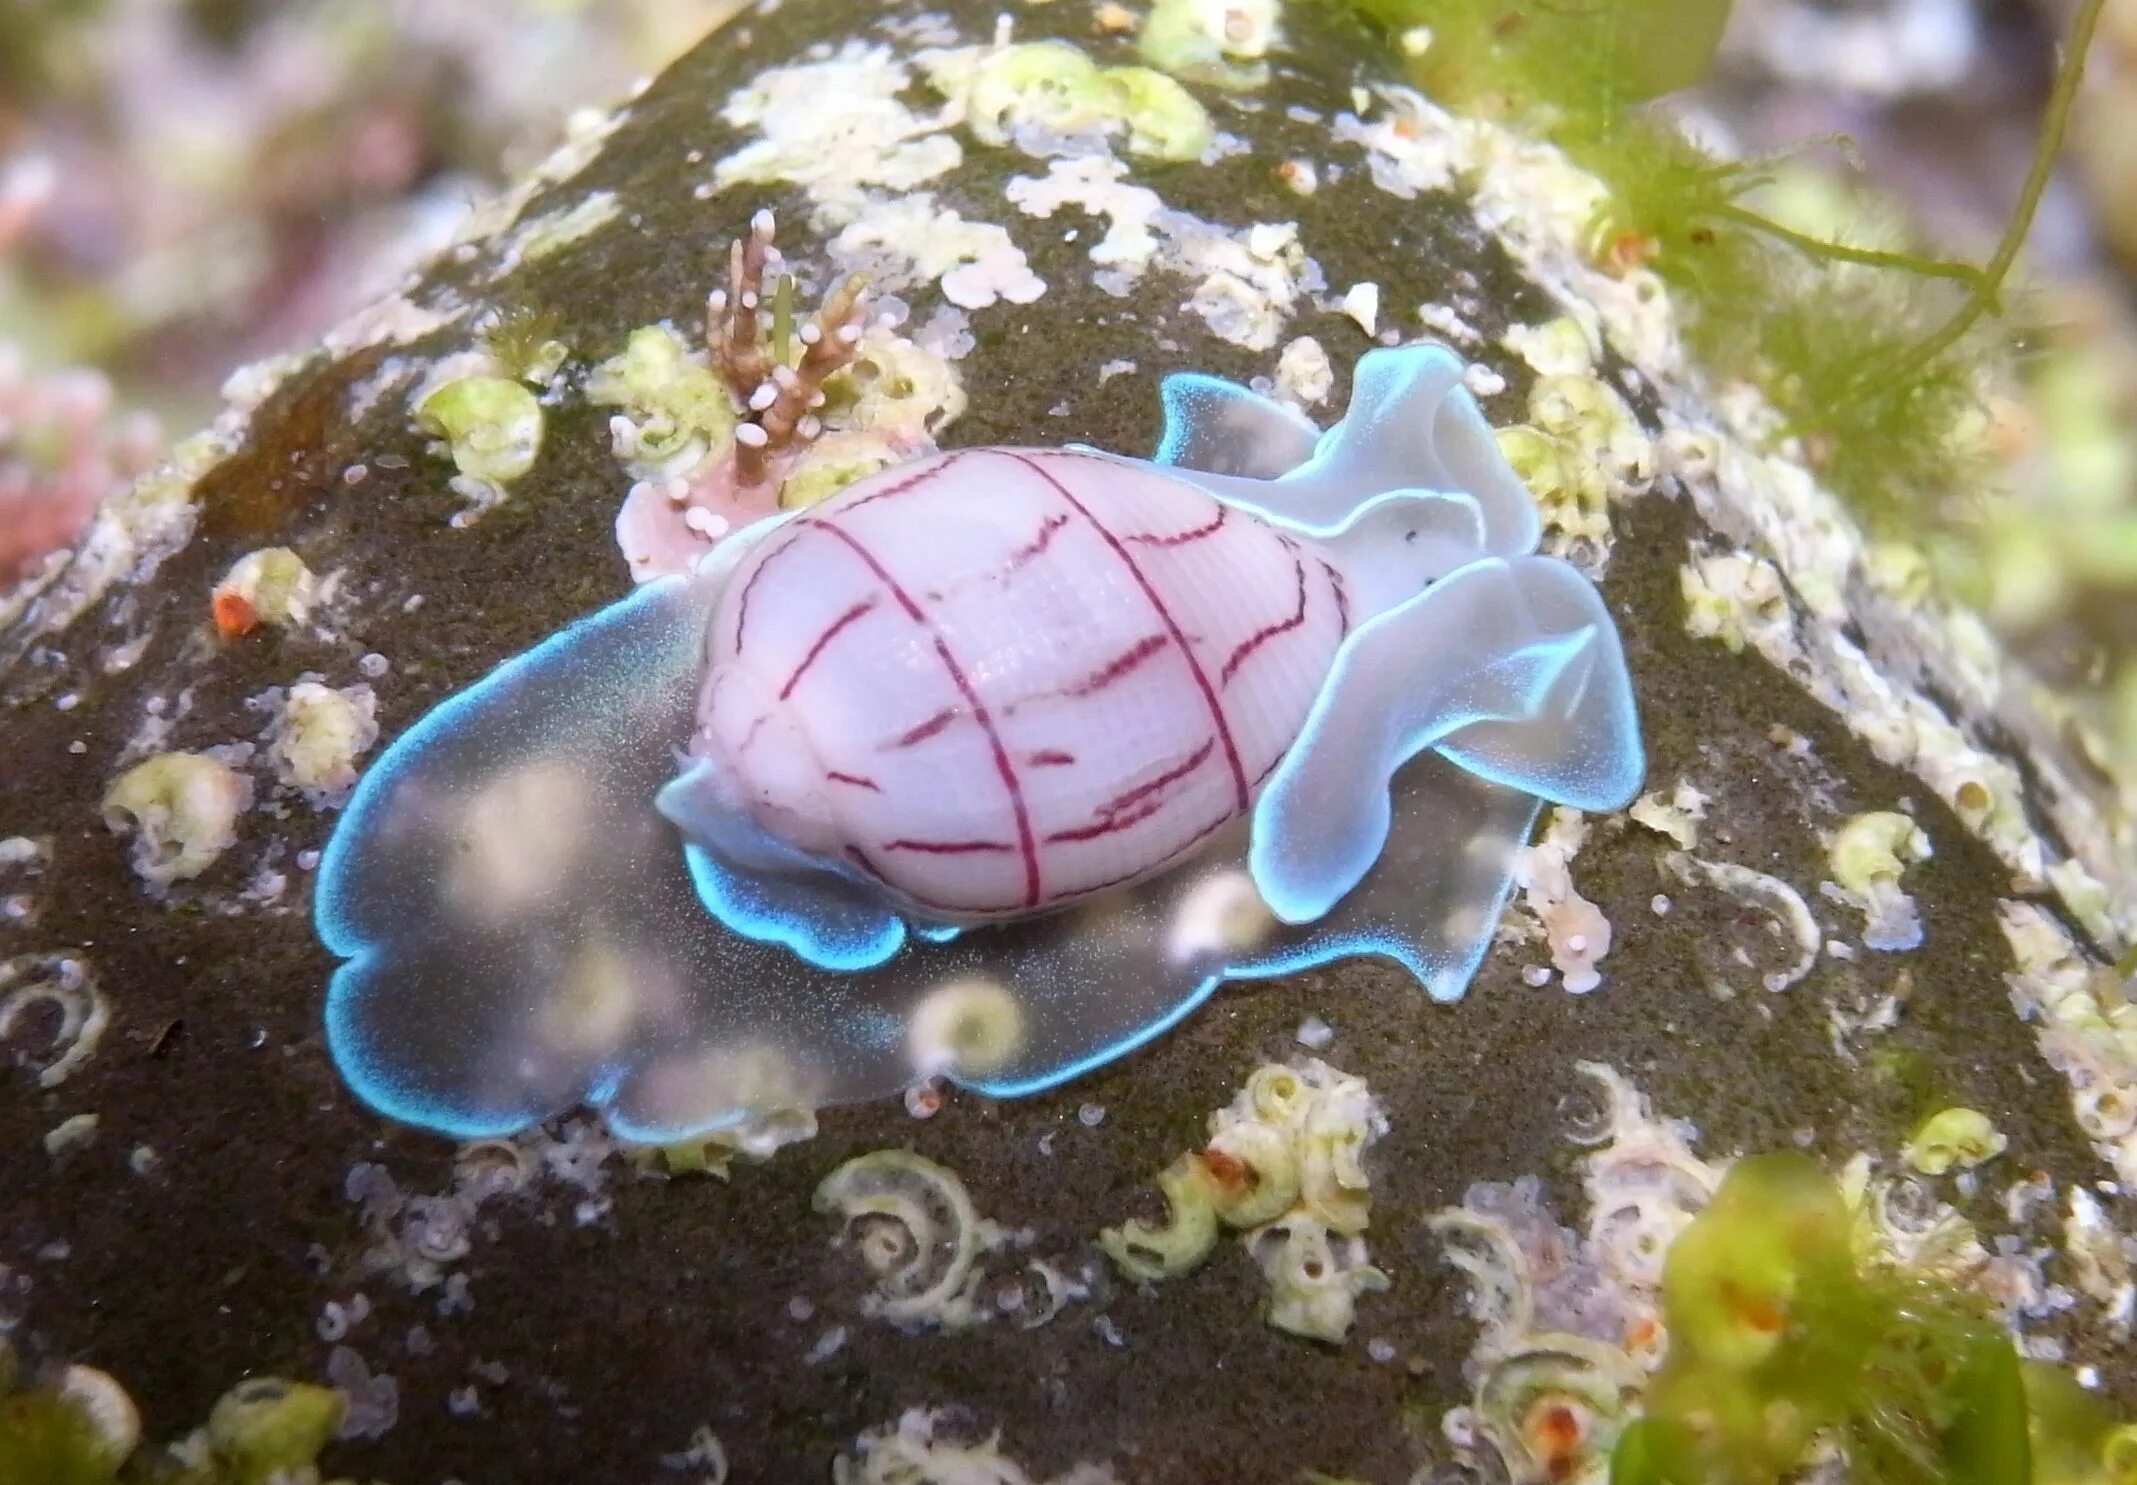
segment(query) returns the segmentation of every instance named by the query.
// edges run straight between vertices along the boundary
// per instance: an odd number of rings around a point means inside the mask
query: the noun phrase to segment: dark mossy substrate
[[[2067,1116],[2067,1089],[2008,1008],[1994,907],[2008,876],[1914,780],[1878,764],[1834,719],[1760,661],[1685,637],[1677,581],[1692,517],[1665,492],[1623,510],[1607,594],[1624,630],[1660,786],[1687,776],[1713,793],[1712,851],[1810,889],[1824,873],[1809,798],[1850,811],[1916,801],[1938,852],[1916,877],[1929,937],[1919,954],[1822,965],[1788,994],[1711,992],[1717,942],[1759,940],[1732,902],[1664,879],[1660,836],[1599,825],[1576,870],[1618,930],[1603,990],[1582,999],[1520,978],[1533,953],[1495,953],[1461,1004],[1431,1006],[1401,974],[1375,962],[1231,988],[1154,1046],[1052,1095],[1001,1105],[962,1095],[926,1124],[892,1103],[828,1113],[821,1137],[727,1183],[613,1178],[614,1215],[582,1228],[562,1192],[486,1209],[502,1226],[466,1259],[476,1307],[460,1317],[349,1272],[363,1239],[343,1182],[352,1163],[383,1160],[407,1191],[442,1189],[451,1151],[441,1140],[381,1124],[348,1096],[322,1050],[318,1006],[331,963],[312,936],[293,868],[293,912],[223,916],[149,901],[96,808],[149,695],[192,694],[169,745],[198,748],[259,732],[242,698],[313,669],[344,685],[371,649],[394,664],[378,687],[389,738],[449,691],[626,586],[609,528],[622,490],[597,411],[578,403],[551,412],[546,452],[507,505],[467,532],[445,524],[458,502],[391,397],[359,427],[342,422],[348,388],[376,368],[376,351],[295,375],[258,416],[250,446],[203,482],[204,531],[143,590],[120,595],[6,676],[0,833],[56,836],[60,863],[35,929],[1,929],[0,951],[81,949],[96,965],[116,1016],[101,1053],[56,1093],[13,1075],[0,1105],[0,1251],[28,1355],[105,1366],[136,1392],[154,1437],[194,1424],[222,1389],[248,1372],[320,1373],[319,1308],[361,1286],[379,1309],[350,1342],[401,1385],[401,1422],[382,1440],[337,1446],[335,1471],[396,1481],[648,1480],[701,1422],[719,1432],[743,1481],[823,1479],[833,1450],[914,1404],[964,1404],[1037,1473],[1104,1458],[1136,1481],[1292,1482],[1309,1466],[1383,1482],[1405,1480],[1463,1386],[1472,1328],[1423,1220],[1474,1182],[1544,1173],[1565,1218],[1582,1214],[1566,1129],[1590,1095],[1572,1065],[1589,1058],[1623,1069],[1668,1112],[1696,1119],[1707,1154],[1808,1142],[1829,1158],[1895,1147],[1916,1095],[1834,1054],[1827,1009],[1912,971],[1916,995],[1888,1045],[1918,1053],[1937,1095],[1991,1112],[2013,1141],[2001,1171],[2099,1172]],[[961,1171],[982,1209],[1060,1254],[1149,1200],[1145,1184],[1259,1060],[1296,1054],[1292,1031],[1311,1013],[1338,1028],[1331,1060],[1370,1079],[1393,1123],[1377,1150],[1372,1253],[1395,1279],[1341,1351],[1282,1336],[1260,1322],[1261,1282],[1235,1248],[1161,1294],[1116,1293],[1103,1306],[1127,1344],[1110,1345],[1082,1304],[1035,1332],[1001,1322],[958,1337],[905,1337],[857,1317],[854,1267],[808,1204],[816,1180],[854,1151],[907,1144]],[[581,363],[614,353],[631,327],[664,317],[692,324],[730,238],[759,206],[785,207],[784,247],[811,261],[805,209],[777,190],[695,199],[689,189],[735,141],[716,107],[751,71],[880,22],[878,0],[813,0],[731,27],[655,83],[596,161],[529,211],[616,190],[627,219],[485,290],[486,257],[438,270],[478,302],[553,310]],[[1251,111],[1211,101],[1256,153],[1152,177],[1169,202],[1223,223],[1296,219],[1334,285],[1377,280],[1394,319],[1467,283],[1486,304],[1484,358],[1510,379],[1492,415],[1519,418],[1525,369],[1495,346],[1502,327],[1552,312],[1452,198],[1397,202],[1354,170],[1305,199],[1271,170],[1287,156],[1358,162],[1284,105],[1341,111],[1371,49],[1317,6],[1296,8],[1291,56]],[[1270,363],[1212,339],[1162,271],[1122,301],[1088,288],[1085,246],[1028,226],[998,195],[1024,158],[977,148],[940,194],[970,217],[1009,223],[1051,289],[1037,305],[978,312],[957,443],[1080,441],[1141,452],[1157,434],[1156,376],[1181,367],[1246,377]],[[262,635],[218,648],[205,595],[235,555],[272,539],[350,575],[359,619],[341,646]],[[1021,36],[1060,30],[1115,56],[1125,43],[1088,37],[1089,7],[1074,1],[1019,12]],[[102,1118],[95,1146],[54,1163],[39,1146],[46,1129],[82,1110]],[[1347,364],[1366,344],[1348,318],[1309,312],[1294,323]],[[199,887],[233,895],[257,865],[263,820]],[[446,1409],[476,1359],[510,1368],[472,1419]],[[98,644],[153,627],[143,661],[114,679],[95,673]],[[994,1],[948,0],[968,37],[992,33]],[[852,1339],[817,1366],[801,1357],[834,1322]],[[331,822],[304,814],[274,828],[316,846]],[[1809,760],[1775,745],[1777,723],[1811,741]],[[412,1323],[437,1336],[433,1355],[404,1354]],[[1392,1340],[1403,1361],[1376,1365],[1364,1339]],[[1100,382],[1096,367],[1122,357],[1139,370]],[[158,1153],[152,1174],[128,1169],[138,1144]],[[464,325],[421,349],[458,349]]]

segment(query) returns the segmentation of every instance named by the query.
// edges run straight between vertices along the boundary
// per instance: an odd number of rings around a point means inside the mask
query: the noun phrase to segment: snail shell
[[[1153,466],[1080,451],[982,449],[952,452],[863,481],[785,524],[736,567],[714,614],[694,748],[735,782],[759,824],[801,850],[846,863],[937,918],[971,922],[1038,912],[1166,869],[1244,812],[1297,735],[1353,622],[1344,572],[1328,552]]]

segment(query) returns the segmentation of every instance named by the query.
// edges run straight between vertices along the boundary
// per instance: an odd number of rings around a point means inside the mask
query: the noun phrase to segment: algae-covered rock
[[[1660,1343],[1660,1255],[1739,1153],[1797,1146],[1840,1173],[1888,1258],[1979,1289],[2026,1348],[2137,1400],[2111,1352],[2130,1324],[2127,1187],[2137,1180],[2137,1024],[2104,960],[2128,926],[2091,874],[2081,798],[1998,712],[2010,692],[1977,632],[1894,590],[1762,406],[1699,384],[1660,279],[1586,256],[1600,186],[1500,125],[1455,120],[1396,83],[1380,42],[1336,5],[1256,6],[1239,56],[1172,0],[1166,25],[1209,41],[1177,78],[1121,5],[791,0],[741,15],[489,208],[443,258],[308,354],[235,380],[231,410],[95,522],[76,551],[0,601],[0,1033],[14,1061],[0,1105],[0,1318],[32,1366],[87,1360],[124,1378],[150,1438],[174,1438],[247,1374],[321,1379],[343,1393],[335,1470],[396,1480],[691,1478],[723,1459],[741,1479],[865,1478],[913,1417],[931,1451],[993,1433],[1033,1480],[1103,1463],[1122,1480],[1292,1482],[1308,1471],[1386,1482],[1462,1460],[1524,1478],[1592,1478]],[[640,541],[712,542],[741,497],[707,473],[768,458],[782,404],[721,404],[731,244],[766,243],[767,319],[807,374],[787,425],[786,504],[939,446],[1078,443],[1147,455],[1159,432],[1158,379],[1184,369],[1260,384],[1327,422],[1370,345],[1437,336],[1472,360],[1468,381],[1547,508],[1546,548],[1594,572],[1622,633],[1648,735],[1650,803],[1622,816],[1556,815],[1466,999],[1435,1006],[1396,967],[1370,959],[1227,988],[1149,1046],[1050,1093],[1000,1103],[934,1088],[735,1139],[766,1163],[625,1158],[589,1115],[461,1148],[369,1112],[326,1056],[312,884],[345,784],[439,700],[629,588]],[[1263,1277],[1235,1244],[1163,1287],[1131,1288],[1098,1256],[1099,1232],[1160,1214],[1146,1188],[1258,1065],[1302,1059],[1301,1041],[1371,1085],[1387,1129],[1370,1147],[1375,1292],[1340,1345],[1265,1326]],[[903,1146],[951,1176],[989,1220],[986,1259],[950,1328],[889,1325],[867,1276],[903,1269],[897,1235],[814,1211],[811,1194],[851,1157]],[[1870,811],[1901,819],[1918,948],[1874,948],[1829,844]],[[143,879],[141,767],[212,758],[234,812]],[[1906,1163],[1912,1135],[1951,1108],[1991,1120],[2002,1153],[1928,1178]],[[229,623],[231,574],[262,550],[303,578],[303,599]],[[868,277],[868,322],[809,317],[849,274]],[[315,761],[288,709],[331,702],[334,747]],[[569,801],[534,786],[506,806],[569,834]],[[96,1141],[48,1156],[45,1133],[94,1112]],[[1596,1076],[1612,1091],[1609,1132],[1580,1116]],[[1474,1317],[1442,1255],[1481,1278]],[[576,1016],[609,1014],[597,965]]]

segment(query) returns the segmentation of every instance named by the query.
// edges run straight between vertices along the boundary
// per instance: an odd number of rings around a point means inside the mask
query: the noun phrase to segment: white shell
[[[1297,735],[1352,620],[1344,573],[1329,552],[1154,466],[1085,452],[983,449],[950,453],[864,481],[792,520],[735,569],[715,616],[695,747],[739,782],[761,825],[803,849],[850,863],[933,915],[965,920],[1029,913],[1163,870],[1242,812]]]

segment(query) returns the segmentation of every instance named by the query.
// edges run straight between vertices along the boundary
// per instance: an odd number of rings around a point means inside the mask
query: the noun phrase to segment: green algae
[[[532,468],[541,446],[544,418],[535,396],[516,380],[498,376],[468,376],[449,381],[424,397],[414,413],[418,428],[447,442],[453,463],[463,476],[496,485],[511,483]]]
[[[1856,1252],[1853,1216],[1839,1186],[1807,1156],[1792,1151],[1749,1157],[1733,1166],[1712,1203],[1674,1240],[1665,1262],[1662,1296],[1670,1352],[1649,1388],[1646,1415],[1621,1434],[1611,1461],[1611,1485],[1773,1485],[1807,1463],[1821,1439],[1838,1444],[1858,1485],[2008,1485],[2024,1481],[2117,1482],[2125,1436],[2076,1384],[2027,1374],[2009,1334],[1979,1300],[1931,1280],[1865,1266]],[[2035,1455],[2056,1462],[2052,1471],[2036,1470]]]
[[[587,382],[586,399],[595,405],[622,408],[634,421],[633,471],[644,477],[674,473],[693,467],[711,450],[727,444],[737,419],[727,389],[703,357],[693,357],[680,336],[664,325],[648,325],[632,331],[622,353],[601,363]]]
[[[1108,132],[1125,131],[1128,152],[1166,163],[1198,160],[1214,139],[1214,125],[1205,107],[1173,77],[1148,66],[1101,66],[1076,44],[1049,39],[990,50],[969,49],[924,55],[921,62],[931,85],[946,96],[963,98],[969,127],[982,142],[998,147],[1010,143],[1014,125],[1035,125],[1066,132],[1095,128]]]
[[[1755,209],[1749,199],[1772,182],[1779,160],[1717,160],[1667,119],[1632,106],[1698,81],[1709,65],[1730,11],[1728,0],[1617,0],[1567,7],[1510,0],[1344,0],[1384,26],[1418,85],[1455,110],[1518,119],[1559,145],[1610,192],[1591,234],[1598,263],[1618,271],[1647,267],[1678,290],[1689,342],[1709,367],[1758,384],[1835,494],[1879,528],[1921,530],[1952,490],[1979,484],[1988,464],[1979,429],[1980,366],[2007,350],[2007,337],[1984,328],[2016,263],[2061,143],[2101,0],[2081,6],[2040,134],[2034,166],[1993,259],[1981,267],[1805,234]]]
[[[268,1377],[250,1379],[232,1388],[216,1403],[205,1426],[161,1449],[140,1448],[140,1413],[118,1381],[96,1369],[78,1365],[64,1368],[51,1380],[0,1395],[0,1479],[15,1485],[319,1485],[318,1458],[335,1436],[346,1412],[346,1400],[333,1389]],[[13,1357],[0,1342],[0,1387],[12,1381]]]

